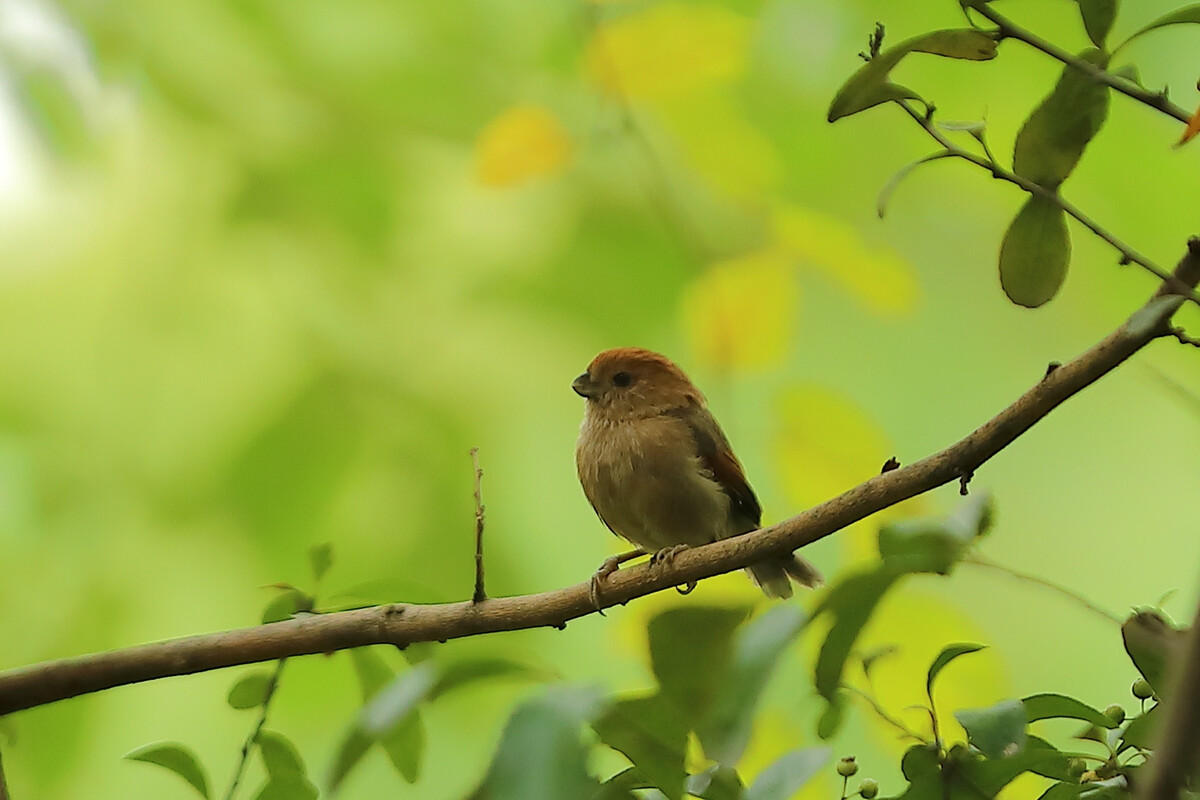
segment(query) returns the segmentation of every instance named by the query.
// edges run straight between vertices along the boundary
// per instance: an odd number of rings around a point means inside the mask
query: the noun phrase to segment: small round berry
[[[848,778],[856,774],[859,769],[854,756],[842,757],[837,766],[837,772],[840,776]]]
[[[1153,689],[1147,681],[1143,678],[1139,678],[1132,684],[1131,691],[1134,697],[1140,700],[1150,699],[1154,694]]]
[[[1126,713],[1123,707],[1117,704],[1112,704],[1105,709],[1103,713],[1113,724],[1118,725],[1122,723],[1126,717]]]
[[[878,784],[876,780],[869,778],[862,780],[859,786],[859,793],[863,800],[872,800],[878,795]]]

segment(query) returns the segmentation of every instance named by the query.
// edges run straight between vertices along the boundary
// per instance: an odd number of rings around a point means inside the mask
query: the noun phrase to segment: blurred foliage
[[[637,343],[673,354],[707,391],[773,521],[872,476],[890,455],[910,462],[954,440],[1141,303],[1154,284],[1074,229],[1070,281],[1022,256],[1062,244],[1047,212],[1005,237],[1023,194],[941,166],[908,173],[880,227],[872,201],[890,173],[926,151],[890,105],[828,125],[824,121],[877,19],[888,38],[851,103],[918,90],[970,138],[983,131],[997,153],[1048,138],[1073,157],[1031,167],[1118,230],[1166,264],[1194,230],[1195,145],[1171,151],[1182,126],[1118,97],[1082,131],[1038,123],[1070,77],[1058,64],[1006,40],[993,61],[965,64],[915,53],[965,54],[925,33],[963,27],[957,3],[794,0],[420,1],[186,0],[178,3],[0,0],[0,543],[3,667],[364,602],[436,602],[468,597],[472,580],[472,445],[487,469],[489,593],[529,593],[583,580],[615,546],[578,492],[570,457],[580,410],[568,383],[599,349]],[[890,511],[879,561],[874,528],[863,524],[809,548],[834,583],[804,635],[798,606],[751,610],[759,596],[740,574],[704,582],[688,599],[669,593],[557,630],[289,661],[277,690],[262,669],[129,687],[0,719],[7,780],[15,797],[219,796],[227,776],[246,770],[239,796],[311,797],[337,783],[341,797],[629,796],[653,782],[673,797],[831,797],[841,785],[816,732],[836,733],[830,747],[855,754],[886,794],[959,790],[962,774],[996,785],[1031,768],[1034,735],[1019,754],[990,757],[1016,741],[1012,701],[1059,685],[1081,700],[1046,700],[1049,717],[1096,712],[1085,700],[1115,696],[1134,675],[1109,625],[1026,584],[939,575],[965,551],[946,521],[950,490]],[[1200,477],[1194,362],[1162,349],[1147,355],[1157,371],[1126,368],[1044,423],[979,475],[1004,503],[989,551],[1120,608],[1193,580],[1194,520],[1181,502]],[[1175,101],[1192,106],[1195,9],[1164,0],[1011,5],[1011,14],[1074,52],[1109,47],[1145,86],[1171,85]],[[861,665],[863,691],[888,715],[916,704],[953,710],[915,747],[844,685]],[[1094,766],[1146,746],[1149,712],[1085,740]],[[1168,623],[1125,626],[1131,657],[1153,687],[1160,680]],[[1056,295],[1033,323],[996,291],[999,245],[1028,305]],[[933,674],[949,642],[994,645]],[[1038,797],[1049,783],[1022,775],[1005,787],[1006,797]],[[850,626],[849,601],[862,589],[876,604]],[[812,697],[813,664],[820,665],[826,699]],[[977,31],[949,37],[991,50]],[[123,764],[122,752],[166,770]]]

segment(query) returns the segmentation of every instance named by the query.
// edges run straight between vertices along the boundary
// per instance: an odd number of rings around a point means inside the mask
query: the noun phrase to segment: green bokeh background
[[[820,387],[906,463],[962,437],[1039,378],[1048,362],[1066,360],[1109,331],[1155,288],[1148,276],[1075,227],[1073,268],[1061,296],[1036,313],[1009,305],[994,273],[999,240],[1023,196],[965,165],[942,162],[915,173],[897,192],[885,221],[875,218],[875,194],[894,171],[932,146],[897,109],[881,109],[829,126],[824,111],[878,19],[892,41],[963,22],[956,2],[656,2],[271,0],[67,2],[38,11],[77,36],[78,50],[43,50],[11,23],[0,52],[25,182],[0,211],[0,668],[256,622],[274,581],[307,584],[307,548],[330,540],[336,558],[322,597],[375,581],[382,600],[449,601],[470,595],[473,525],[471,447],[479,446],[486,475],[488,589],[494,595],[538,592],[581,581],[618,546],[589,510],[574,476],[573,445],[582,406],[568,385],[599,349],[633,343],[670,353],[706,388],[774,522],[809,504],[782,476],[845,472],[834,447],[826,463],[782,464],[778,398],[795,386]],[[983,551],[996,561],[1050,578],[1119,613],[1179,588],[1165,610],[1185,618],[1196,599],[1200,381],[1195,352],[1164,342],[1087,390],[982,469],[973,485],[995,492],[1001,519]],[[180,739],[200,753],[222,791],[252,718],[224,704],[234,670],[118,689],[14,715],[3,763],[15,798],[191,796],[176,777],[119,757],[150,740]],[[921,298],[904,314],[882,314],[839,281],[795,264],[795,315],[778,356],[753,366],[706,359],[682,305],[713,264],[761,246],[763,218],[783,202],[849,225],[862,247],[896,251],[908,264]],[[876,638],[937,652],[927,633],[944,613],[992,646],[993,698],[1063,690],[1098,706],[1127,701],[1132,675],[1113,625],[1052,594],[992,573],[968,571],[912,582],[932,603],[897,608],[901,623]],[[1138,249],[1169,265],[1198,226],[1194,196],[1200,149],[1173,149],[1178,123],[1120,97],[1065,193]],[[710,107],[689,94],[606,95],[586,55],[597,28],[665,9],[679,16],[720,13],[745,28],[744,65],[706,89]],[[426,774],[410,787],[375,753],[347,784],[343,797],[459,798],[480,779],[511,705],[532,687],[504,683],[445,699],[429,713]],[[990,64],[912,57],[897,76],[936,102],[943,119],[987,119],[994,151],[1006,155],[1020,124],[1056,79],[1057,65],[1014,41]],[[567,679],[623,690],[648,684],[639,604],[557,630],[525,631],[444,645],[464,653],[501,653],[550,666]],[[319,777],[359,699],[343,653],[291,663],[270,724],[293,738]],[[557,168],[498,187],[479,180],[480,136],[500,113],[534,104],[557,117],[571,149]],[[781,668],[758,747],[763,755],[814,742],[815,701],[803,646]],[[1196,29],[1184,25],[1129,48],[1148,86],[1172,85],[1176,102],[1194,107]],[[893,794],[901,789],[896,742],[858,712],[838,742]],[[1003,9],[1074,51],[1086,45],[1074,3],[1012,2]],[[714,146],[705,109],[733,113],[767,154]],[[865,554],[837,536],[809,548],[830,577]],[[1117,20],[1119,36],[1174,6],[1145,0]],[[751,596],[734,575],[682,602]],[[952,486],[931,494],[922,510],[949,510],[958,498]],[[688,75],[690,64],[656,63],[651,52],[643,67]],[[819,433],[828,419],[801,420]]]

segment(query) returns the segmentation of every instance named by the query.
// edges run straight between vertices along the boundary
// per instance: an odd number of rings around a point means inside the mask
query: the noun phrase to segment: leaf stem
[[[237,789],[241,780],[252,749],[256,746],[258,737],[265,724],[272,699],[278,686],[283,669],[287,659],[283,658],[277,661],[274,671],[267,685],[257,721],[242,746],[237,764],[228,790],[225,795],[224,800],[233,800]]]
[[[1160,112],[1186,123],[1190,120],[1191,115],[1168,99],[1165,90],[1156,92],[1146,89],[1131,81],[1107,71],[1076,56],[1012,22],[982,0],[973,0],[969,4],[970,8],[996,25],[1002,37],[1018,39],[1051,57],[1082,72],[1098,82],[1106,84],[1115,90]],[[1115,48],[1114,53],[1121,49],[1122,45]]]
[[[924,744],[929,744],[928,739],[916,732],[901,720],[888,713],[876,699],[866,692],[851,685],[842,684],[842,688],[856,695],[869,704],[872,709],[881,719],[901,732],[903,736],[911,738]]]
[[[1088,610],[1119,625],[1123,621],[1115,614],[1093,603],[1073,590],[1043,578],[1016,570],[989,560],[977,554],[970,554],[961,559],[965,563],[1004,573],[1019,580],[1035,584],[1055,592],[1076,602]]]
[[[1006,169],[992,159],[973,153],[958,146],[937,129],[934,123],[905,100],[895,100],[897,104],[952,156],[963,159],[991,173],[994,178],[1014,184],[1029,193],[1047,199],[1115,249],[1121,256],[1121,263],[1136,263],[1168,285],[1174,292],[1200,306],[1200,295],[1166,270],[1122,241],[1056,192]]]

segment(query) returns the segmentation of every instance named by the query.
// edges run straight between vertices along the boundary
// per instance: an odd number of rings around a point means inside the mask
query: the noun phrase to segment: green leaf
[[[956,765],[956,776],[973,789],[970,796],[979,797],[994,797],[1013,780],[1025,772],[1036,772],[1056,763],[1065,770],[1066,756],[1052,748],[1026,748],[1012,757],[980,759],[964,761]]]
[[[1024,708],[1026,722],[1055,718],[1078,719],[1105,728],[1115,728],[1113,721],[1099,711],[1072,697],[1051,693],[1043,693],[1024,698],[1021,702]]]
[[[308,555],[314,582],[319,583],[328,571],[332,564],[332,543],[326,542],[312,546],[309,550]]]
[[[311,611],[313,607],[313,599],[295,588],[284,590],[275,596],[265,607],[262,617],[262,623],[265,624],[290,619],[294,614],[304,611]]]
[[[741,626],[733,637],[732,656],[727,672],[727,678],[719,683],[716,696],[696,731],[706,754],[710,759],[726,765],[735,765],[741,757],[749,740],[758,704],[765,687],[781,657],[803,628],[806,616],[798,606],[777,603],[764,613]]]
[[[1123,732],[1122,736],[1123,748],[1129,746],[1147,749],[1154,749],[1157,745],[1157,735],[1161,716],[1157,705],[1144,713],[1132,719]]]
[[[831,750],[827,746],[790,751],[779,758],[763,770],[744,794],[744,800],[786,800],[791,797],[823,768],[830,758]]]
[[[306,778],[297,774],[285,777],[271,777],[267,783],[255,796],[255,800],[317,800],[320,791]]]
[[[273,779],[281,779],[292,775],[306,777],[307,773],[304,763],[296,747],[285,735],[269,730],[260,730],[256,737],[259,753],[268,774]]]
[[[173,772],[185,780],[204,798],[209,798],[208,780],[205,771],[194,753],[184,745],[176,742],[161,742],[146,745],[126,753],[122,758],[158,765]]]
[[[427,662],[415,666],[404,672],[372,697],[362,708],[358,721],[358,728],[369,738],[376,739],[392,730],[409,715],[415,711],[419,704],[430,696],[438,682],[439,676],[437,666]]]
[[[961,656],[977,652],[987,647],[984,645],[973,643],[957,643],[946,646],[935,659],[928,670],[926,688],[928,697],[932,698],[934,681],[940,672],[951,662]]]
[[[1154,30],[1172,25],[1189,23],[1194,24],[1200,24],[1200,4],[1194,4],[1162,16],[1133,34],[1116,49],[1121,49],[1144,34]]]
[[[1078,783],[1058,782],[1051,786],[1039,796],[1038,800],[1074,800],[1077,798],[1084,787]]]
[[[1026,751],[1031,753],[1031,758],[1036,758],[1036,763],[1031,764],[1028,771],[1047,778],[1062,781],[1076,781],[1077,777],[1071,775],[1069,762],[1073,758],[1080,758],[1087,754],[1077,753],[1067,753],[1059,750],[1046,740],[1034,735],[1027,735]]]
[[[991,759],[1009,758],[1023,751],[1026,743],[1026,711],[1020,700],[1011,699],[1002,701],[990,707],[982,709],[965,709],[954,712],[954,716],[968,733],[968,742]]]
[[[1097,48],[1103,49],[1108,35],[1114,22],[1117,9],[1117,0],[1077,0],[1084,25],[1089,38]]]
[[[508,800],[515,797],[524,800],[591,800],[601,788],[601,784],[588,773],[586,765],[588,752],[581,735],[581,727],[598,713],[603,701],[599,690],[588,687],[558,687],[519,705],[502,732],[500,743],[483,783],[472,796],[470,800]],[[624,797],[628,795],[619,792],[603,797]]]
[[[880,219],[884,218],[891,196],[902,181],[918,167],[925,164],[955,155],[949,151],[940,151],[911,162],[892,175],[880,191],[877,200],[877,214]]]
[[[1166,699],[1171,690],[1170,679],[1174,665],[1182,663],[1186,633],[1170,624],[1162,615],[1153,610],[1144,610],[1135,613],[1123,623],[1121,631],[1125,649],[1138,670],[1151,686],[1159,699]]]
[[[846,711],[848,704],[848,693],[844,690],[838,690],[826,706],[818,720],[817,727],[817,736],[823,740],[829,740],[837,733],[844,721]]]
[[[376,741],[386,740],[395,733],[400,746],[423,747],[423,731],[420,735],[419,744],[415,744],[409,726],[413,727],[419,704],[428,698],[438,680],[438,669],[433,663],[425,662],[409,669],[382,688],[375,691],[360,711],[355,721],[342,740],[327,782],[331,792],[336,791],[347,776]],[[400,763],[393,762],[404,777],[418,774],[420,750],[414,754],[407,751],[396,756]],[[369,667],[372,681],[377,674],[377,667]],[[359,655],[365,663],[370,660],[369,656]],[[360,684],[367,685],[360,675]]]
[[[733,767],[722,764],[715,764],[702,772],[690,775],[685,782],[686,794],[709,800],[744,800],[744,785],[737,771]]]
[[[425,732],[420,710],[416,709],[413,713],[404,718],[393,730],[381,738],[380,743],[394,767],[404,780],[412,784],[418,779],[425,745]],[[394,673],[384,660],[377,648],[363,647],[349,650],[365,704],[393,679]]]
[[[512,677],[543,680],[553,676],[546,670],[517,660],[500,657],[483,657],[447,663],[441,667],[439,678],[430,699],[436,698],[476,682],[503,677]]]
[[[965,543],[946,525],[945,521],[918,518],[887,522],[879,528],[878,545],[881,556],[885,562],[907,572],[920,572],[948,574],[965,553]]]
[[[1034,308],[1042,305],[1054,297],[1065,280],[1070,256],[1070,240],[1063,210],[1051,200],[1037,195],[1031,195],[1010,226],[1002,242],[999,260],[999,270],[1002,287],[1011,301],[1025,307]]]
[[[616,703],[601,717],[593,722],[593,726],[603,743],[625,755],[645,778],[672,800],[681,800],[683,795],[685,747],[688,729],[686,721],[675,704],[659,693],[651,696],[623,700]]]
[[[848,576],[831,588],[814,613],[814,617],[827,611],[834,616],[834,622],[821,646],[815,669],[815,687],[824,698],[831,701],[840,684],[846,661],[862,628],[885,593],[905,573],[885,564],[872,571]]]
[[[722,684],[726,683],[732,652],[732,637],[737,627],[746,617],[749,609],[687,606],[666,611],[651,619],[648,625],[649,645],[652,667],[664,697],[674,702],[689,725],[701,718],[708,710]]]
[[[857,71],[841,87],[832,101],[828,114],[828,121],[833,122],[840,118],[852,115],[884,102],[903,99],[921,99],[914,91],[888,81],[891,70],[909,53],[920,52],[967,60],[988,60],[995,57],[998,43],[994,35],[971,28],[940,30],[915,37],[883,51]]]
[[[938,752],[937,748],[925,745],[914,745],[907,750],[902,758],[901,769],[904,776],[911,784],[901,796],[906,800],[947,800],[951,797],[950,786],[943,786]]]
[[[1056,86],[1028,118],[1016,139],[1013,166],[1017,174],[1053,190],[1057,188],[1074,169],[1087,145],[1101,128],[1107,116],[1110,95],[1108,87],[1068,64],[1063,70]],[[1107,56],[1094,48],[1079,53],[1080,58],[1101,68],[1107,66]]]
[[[260,707],[266,701],[272,679],[271,674],[266,672],[254,672],[239,679],[230,689],[227,696],[227,702],[233,709],[244,710]]]

